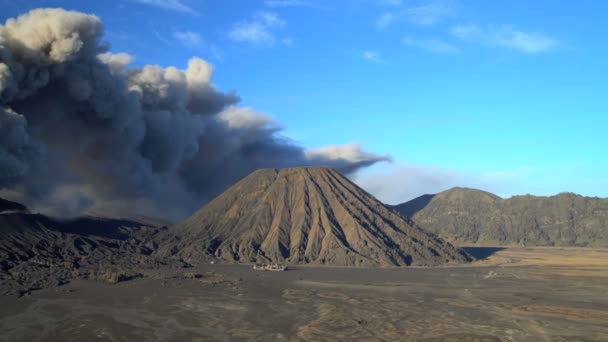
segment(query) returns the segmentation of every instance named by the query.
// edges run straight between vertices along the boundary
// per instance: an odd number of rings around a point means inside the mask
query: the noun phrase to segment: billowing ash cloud
[[[188,214],[240,178],[260,167],[282,167],[306,165],[328,165],[347,173],[388,158],[365,152],[357,145],[334,146],[308,152],[281,136],[279,127],[269,116],[238,106],[239,96],[219,91],[211,83],[213,66],[198,58],[192,58],[185,70],[150,65],[139,68],[128,67],[133,59],[127,54],[112,54],[102,42],[103,27],[98,17],[59,9],[36,9],[16,19],[9,19],[0,29],[0,189],[2,193],[19,194],[20,200],[58,215],[72,215],[88,210],[138,213],[176,219]]]

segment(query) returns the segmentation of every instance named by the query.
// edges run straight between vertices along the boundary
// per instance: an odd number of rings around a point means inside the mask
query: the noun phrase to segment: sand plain
[[[36,291],[25,297],[0,296],[0,341],[11,341],[608,341],[608,249],[558,248],[521,248],[477,247],[469,250],[483,259],[464,267],[363,269],[318,267],[298,267],[288,272],[259,272],[246,265],[205,265],[186,270],[166,269],[147,273],[146,277],[112,285],[86,280],[78,280],[60,287]],[[203,275],[199,279],[191,274]]]

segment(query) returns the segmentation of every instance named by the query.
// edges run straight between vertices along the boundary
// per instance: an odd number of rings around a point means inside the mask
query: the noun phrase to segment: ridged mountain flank
[[[608,199],[587,197],[571,193],[563,193],[553,196],[546,197],[526,195],[503,199],[490,193],[474,189],[454,188],[435,195],[426,195],[393,207],[405,217],[412,220],[419,226],[449,241],[459,244],[512,245],[569,246],[592,246],[603,247],[608,246]]]
[[[0,214],[2,213],[15,212],[28,212],[28,209],[23,205],[19,203],[14,202],[0,198]]]
[[[321,264],[341,266],[386,266],[435,265],[470,261],[469,255],[441,239],[418,228],[334,170],[322,167],[303,167],[279,170],[273,169],[262,169],[254,172],[233,186],[185,221],[172,229],[173,241],[164,247],[165,254],[178,256],[188,261],[202,260],[209,257],[241,262],[283,262],[303,264]]]
[[[0,199],[0,294],[23,294],[33,290],[62,285],[76,278],[100,279],[106,276],[120,275],[125,276],[132,273],[135,267],[156,267],[165,262],[156,260],[151,257],[154,247],[149,241],[160,228],[143,223],[121,219],[99,218],[90,216],[61,220],[28,211],[26,207],[18,203]]]

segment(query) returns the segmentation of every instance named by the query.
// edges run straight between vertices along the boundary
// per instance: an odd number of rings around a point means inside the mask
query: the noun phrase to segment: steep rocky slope
[[[28,210],[24,205],[14,202],[10,201],[0,198],[0,213],[7,213],[12,212],[10,213],[19,212],[28,212]]]
[[[74,278],[92,278],[110,282],[115,282],[137,276],[137,268],[154,267],[164,262],[151,257],[152,252],[155,247],[150,241],[159,228],[128,220],[87,217],[63,221],[57,220],[38,214],[31,213],[23,206],[11,202],[10,209],[0,212],[0,293],[24,293],[37,289],[60,285]]]
[[[279,170],[273,169],[258,170],[240,181],[182,223],[172,228],[170,237],[166,237],[158,253],[167,256],[175,256],[191,261],[213,258],[243,262],[279,262],[320,264],[346,266],[381,266],[436,265],[448,262],[466,262],[470,256],[435,236],[415,227],[409,222],[334,170],[321,167],[305,167]]]
[[[450,241],[467,244],[471,243],[509,245],[518,244],[548,246],[552,245],[567,246],[608,246],[608,199],[585,197],[570,193],[563,193],[552,197],[519,196],[503,199],[495,195],[479,190],[463,188],[454,188],[436,195],[426,195],[394,207],[398,211],[424,229],[434,233]]]

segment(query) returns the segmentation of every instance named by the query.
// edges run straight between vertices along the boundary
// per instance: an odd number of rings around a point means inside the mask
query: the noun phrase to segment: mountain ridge
[[[34,290],[62,285],[76,278],[94,279],[109,282],[114,282],[138,276],[137,269],[157,267],[165,261],[150,256],[155,248],[152,242],[152,236],[161,228],[138,222],[121,219],[101,218],[88,216],[71,219],[60,220],[25,210],[0,211],[0,294],[24,294]],[[20,208],[26,208],[18,203]]]
[[[28,208],[26,206],[19,203],[8,200],[1,198],[0,199],[0,213],[15,212],[29,212]]]
[[[424,195],[407,202],[392,206],[396,210],[422,228],[434,233],[441,237],[458,244],[536,245],[541,246],[594,246],[603,247],[608,246],[608,199],[596,197],[587,197],[569,192],[564,192],[551,196],[518,195],[503,199],[496,195],[481,190],[457,187],[432,195]],[[423,198],[425,203],[420,205]]]

